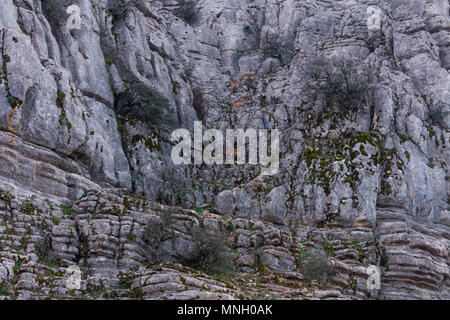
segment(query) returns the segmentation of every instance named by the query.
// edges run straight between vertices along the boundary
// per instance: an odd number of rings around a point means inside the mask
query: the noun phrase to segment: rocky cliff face
[[[199,1],[101,0],[2,0],[0,16],[0,56],[0,298],[215,298],[348,298],[352,299],[387,298],[449,299],[450,204],[449,200],[450,54],[450,6],[447,0],[333,1],[307,0],[203,0]],[[207,128],[279,129],[282,135],[280,143],[280,170],[275,176],[262,176],[257,165],[173,165],[169,133],[176,128],[192,129],[198,119]],[[311,83],[311,64],[321,56],[331,69],[340,61],[352,61],[355,74],[372,74],[367,97],[344,112],[330,109],[325,98],[308,94]],[[207,234],[224,233],[224,244],[235,273],[219,276],[183,265],[195,252],[197,228]],[[328,279],[310,283],[304,266],[316,256],[325,257],[334,271],[321,275]],[[170,216],[170,235],[159,239],[158,248],[171,263],[156,265],[152,240]],[[381,290],[368,290],[366,283],[368,265],[381,267]],[[82,269],[82,286],[70,291],[66,285],[68,268],[74,264]],[[80,8],[81,28],[69,28],[67,8],[74,3]],[[380,28],[368,28],[369,6],[379,7]]]

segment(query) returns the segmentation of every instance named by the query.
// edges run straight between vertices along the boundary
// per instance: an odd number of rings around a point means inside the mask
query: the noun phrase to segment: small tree
[[[374,78],[374,74],[373,70],[362,62],[348,59],[332,59],[319,56],[308,61],[303,68],[305,79],[304,94],[314,101],[321,97],[325,103],[325,107],[329,110],[345,115],[351,112],[355,112],[362,105],[367,102],[370,95],[370,91]]]
[[[192,25],[196,23],[198,19],[198,12],[196,7],[197,5],[197,1],[191,0],[181,0],[178,8],[174,10],[174,15],[183,20],[190,25]]]

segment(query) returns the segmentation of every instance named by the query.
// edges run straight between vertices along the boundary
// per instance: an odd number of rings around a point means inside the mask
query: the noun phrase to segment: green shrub
[[[74,217],[76,213],[72,205],[61,205],[60,207],[62,210],[63,214],[69,216],[71,218],[73,218]]]
[[[7,100],[11,107],[13,109],[23,104],[23,101],[9,94],[7,96]]]
[[[6,283],[4,280],[0,285],[0,296],[4,296],[8,294],[10,289],[6,284]]]
[[[305,261],[310,257],[310,253],[306,250],[302,248],[300,248],[298,252],[299,256],[298,262],[301,263]]]
[[[131,115],[137,120],[141,121],[153,127],[164,130],[169,130],[176,126],[177,122],[172,112],[169,107],[169,103],[168,99],[158,92],[156,89],[152,88],[141,82],[132,82],[126,92],[119,95],[116,100],[116,108],[120,115],[124,116]]]
[[[310,282],[314,280],[325,286],[327,285],[329,278],[335,274],[335,271],[330,262],[325,256],[313,256],[301,265],[300,270],[303,276],[306,281]]]
[[[333,244],[327,241],[323,241],[322,246],[324,250],[327,254],[333,254],[334,252],[334,248]]]

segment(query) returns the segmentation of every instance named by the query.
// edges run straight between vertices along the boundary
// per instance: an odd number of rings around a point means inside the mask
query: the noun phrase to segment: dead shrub
[[[304,66],[303,70],[305,78],[305,84],[303,88],[303,93],[313,101],[315,101],[320,98],[324,101],[325,107],[328,111],[335,112],[345,116],[348,114],[356,111],[369,101],[370,97],[371,88],[375,78],[375,74],[371,68],[362,62],[343,58],[336,59],[326,58],[319,56],[309,60]]]
[[[136,119],[152,127],[160,129],[160,130],[170,132],[178,123],[177,119],[170,108],[169,100],[154,88],[152,88],[141,82],[131,82],[128,87],[127,91],[118,95],[116,101],[116,108],[119,114],[125,117],[130,115]]]
[[[194,227],[192,233],[192,240],[195,244],[195,247],[192,256],[184,261],[185,264],[191,267],[208,273],[221,274],[230,272],[233,268],[232,261],[226,245],[226,239],[225,235],[221,233],[217,234],[211,234],[204,230],[198,227]]]
[[[197,3],[197,1],[191,0],[181,0],[178,8],[174,10],[174,15],[183,20],[188,24],[191,25],[195,24],[198,20],[199,17],[197,7],[196,9]]]

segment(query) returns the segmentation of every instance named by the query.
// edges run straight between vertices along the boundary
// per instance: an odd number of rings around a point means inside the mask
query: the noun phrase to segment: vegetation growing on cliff
[[[144,83],[140,82],[131,82],[128,87],[128,90],[124,93],[119,94],[116,100],[116,107],[119,114],[123,116],[131,116],[137,120],[141,121],[152,127],[156,128],[162,131],[170,131],[170,129],[176,126],[177,121],[170,109],[170,104],[168,99],[155,89],[150,87]]]
[[[318,56],[303,64],[303,70],[305,78],[304,94],[312,99],[311,101],[323,100],[324,106],[324,110],[331,112],[335,112],[345,117],[349,112],[354,112],[363,105],[369,101],[371,88],[375,77],[373,70],[362,62],[348,59],[331,59]]]

